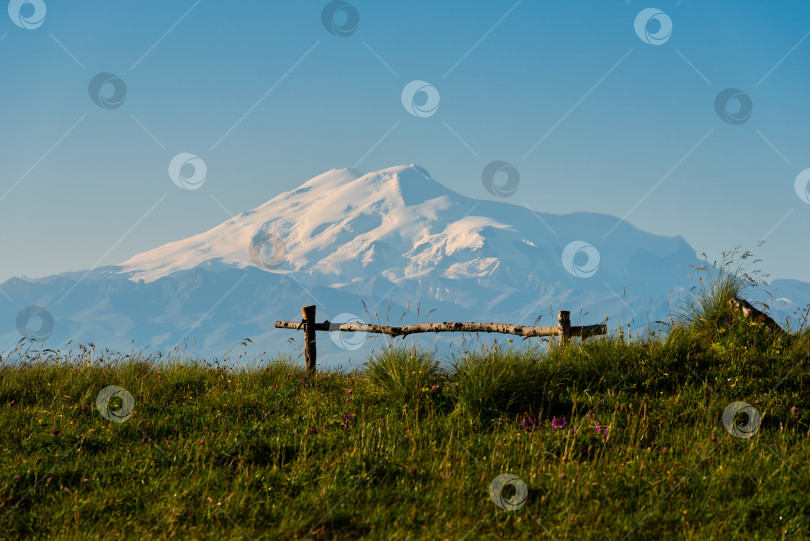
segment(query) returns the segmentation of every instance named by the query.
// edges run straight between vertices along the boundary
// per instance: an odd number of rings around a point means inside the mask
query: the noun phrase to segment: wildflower
[[[568,423],[565,416],[564,416],[560,418],[554,417],[552,420],[552,429],[563,429]]]
[[[793,413],[796,413],[797,412],[799,408],[795,406],[793,406],[790,411]]]
[[[20,475],[18,474],[17,473],[14,477],[14,479],[20,479]]]
[[[439,389],[439,386],[437,385],[433,385],[430,389],[434,391]]]
[[[414,471],[414,469],[413,468],[409,468],[408,471],[409,473],[413,473]]]
[[[199,442],[199,444],[204,444],[204,439],[201,439]]]
[[[352,394],[353,392],[352,388],[351,390],[350,388],[348,391],[348,394]]]
[[[52,481],[52,477],[48,477],[50,478],[47,478],[46,484],[48,484]]]
[[[713,442],[717,441],[715,440],[717,439],[715,435],[712,435],[711,440]]]
[[[165,440],[165,444],[168,445],[170,444],[169,440]]]
[[[759,401],[758,399],[754,401],[754,403],[755,405],[760,403],[760,399]]]
[[[608,436],[608,429],[607,425],[602,425],[597,419],[596,423],[595,432],[598,434],[602,434],[606,439]]]
[[[564,479],[566,477],[565,473],[561,472],[559,475],[560,480],[561,479]]]
[[[663,450],[663,452],[665,452],[669,449],[668,447],[664,447]]]
[[[318,431],[317,427],[313,427],[310,431],[312,433],[317,433]]]

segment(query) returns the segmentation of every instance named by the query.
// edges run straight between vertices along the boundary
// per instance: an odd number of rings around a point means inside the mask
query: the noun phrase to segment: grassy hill
[[[78,356],[31,357],[24,364],[0,364],[0,536],[4,538],[95,539],[118,538],[272,539],[281,538],[344,539],[801,539],[810,537],[809,471],[810,333],[800,328],[782,337],[727,307],[728,296],[739,293],[738,284],[717,281],[676,319],[666,336],[631,341],[625,333],[541,348],[479,347],[441,363],[429,352],[393,346],[372,357],[360,371],[329,370],[308,374],[290,358],[263,359],[250,369],[101,354],[89,346]],[[110,385],[122,388],[103,412],[97,409],[98,394]],[[748,409],[735,414],[734,402],[747,402]]]

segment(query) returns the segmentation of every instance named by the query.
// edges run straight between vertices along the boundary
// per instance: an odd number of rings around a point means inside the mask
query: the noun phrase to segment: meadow
[[[88,344],[74,356],[30,350],[23,362],[0,363],[0,537],[4,539],[360,539],[802,539],[810,537],[809,463],[810,455],[810,334],[803,324],[783,337],[730,309],[727,300],[740,292],[740,283],[723,278],[707,285],[659,337],[631,338],[624,329],[609,336],[542,346],[483,345],[440,360],[431,352],[393,344],[370,357],[361,369],[304,371],[301,360],[280,356],[237,369],[229,364],[100,352]],[[124,389],[110,400],[104,416],[97,406],[99,393],[110,385]],[[736,401],[748,404],[742,411],[727,408]]]

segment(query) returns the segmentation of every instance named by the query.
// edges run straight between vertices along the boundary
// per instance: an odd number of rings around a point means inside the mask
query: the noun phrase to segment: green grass
[[[487,347],[462,352],[441,366],[432,354],[405,348],[383,350],[356,371],[320,371],[310,376],[288,358],[265,359],[247,370],[202,363],[156,363],[148,359],[118,359],[86,350],[81,356],[0,366],[0,538],[83,539],[258,539],[297,538],[328,539],[622,539],[804,539],[810,537],[809,470],[810,332],[795,332],[780,341],[745,319],[690,318],[685,314],[664,337],[629,343],[626,336],[600,337],[544,349]],[[749,402],[762,414],[762,425],[752,438],[733,437],[722,424],[723,409],[735,400]],[[110,384],[131,392],[136,406],[132,417],[121,423],[106,421],[94,406],[97,394]],[[504,472],[518,477],[529,489],[525,505],[514,511],[500,510],[489,497],[490,482]]]

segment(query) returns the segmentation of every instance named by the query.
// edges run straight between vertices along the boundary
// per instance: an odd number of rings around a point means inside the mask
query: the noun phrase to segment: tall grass
[[[369,358],[365,366],[364,376],[369,385],[370,392],[375,396],[397,405],[419,405],[429,392],[438,390],[444,378],[439,375],[439,363],[430,352],[421,351],[413,347],[401,347],[389,346],[378,354]]]
[[[675,326],[688,328],[691,333],[708,342],[714,340],[720,330],[731,325],[739,316],[739,311],[733,308],[732,301],[736,298],[743,298],[753,289],[767,285],[767,275],[756,269],[749,272],[746,266],[760,262],[754,258],[750,251],[740,252],[739,245],[734,250],[722,253],[721,260],[713,262],[711,266],[702,265],[695,268],[698,284],[689,292],[690,298],[682,302],[674,319]]]
[[[465,351],[452,361],[452,371],[450,394],[464,412],[486,419],[492,419],[503,413],[515,413],[536,410],[542,401],[547,372],[537,362],[537,357],[531,352],[522,352],[501,347],[496,344],[477,351]]]

